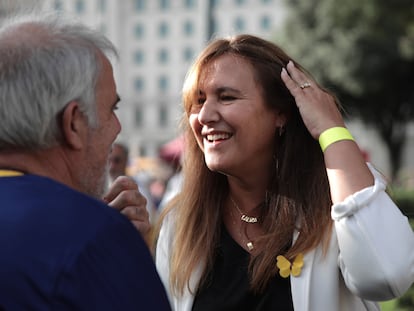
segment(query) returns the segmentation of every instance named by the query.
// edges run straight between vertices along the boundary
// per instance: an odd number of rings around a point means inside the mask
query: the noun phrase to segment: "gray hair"
[[[69,19],[57,13],[40,12],[8,17],[2,24],[0,30],[0,150],[13,149],[39,149],[51,147],[58,144],[61,139],[61,114],[68,103],[74,100],[78,101],[81,112],[85,115],[89,125],[93,128],[97,126],[97,119],[95,97],[96,85],[102,65],[98,55],[101,53],[107,57],[111,55],[118,56],[115,47],[104,35],[78,22]]]

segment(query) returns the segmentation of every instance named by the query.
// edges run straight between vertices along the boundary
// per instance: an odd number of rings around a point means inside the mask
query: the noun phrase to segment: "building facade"
[[[114,62],[114,70],[119,93],[122,100],[118,114],[123,127],[119,140],[129,145],[131,157],[139,156],[156,157],[161,146],[179,134],[179,122],[182,114],[181,103],[181,89],[187,70],[197,54],[211,38],[232,35],[239,33],[248,33],[271,39],[281,26],[287,13],[287,9],[283,4],[284,0],[1,0],[0,5],[0,15],[20,7],[37,7],[65,12],[106,34],[119,50],[120,58]],[[361,148],[367,153],[369,160],[379,167],[387,176],[390,172],[389,157],[386,149],[375,131],[358,121],[353,121],[348,124]],[[414,173],[414,127],[410,125],[402,164],[405,175],[413,180]]]
[[[161,145],[177,136],[179,132],[179,121],[182,113],[181,104],[181,88],[188,68],[196,55],[212,37],[230,35],[243,32],[254,34],[269,38],[282,21],[285,13],[281,0],[103,0],[42,0],[42,8],[63,11],[75,16],[87,24],[104,32],[118,48],[121,58],[113,64],[119,93],[122,100],[118,114],[123,127],[119,139],[129,145],[132,156],[156,156]]]

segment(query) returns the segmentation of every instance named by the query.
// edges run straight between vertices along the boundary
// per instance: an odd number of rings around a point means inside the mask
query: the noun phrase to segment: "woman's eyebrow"
[[[228,87],[224,86],[226,87],[221,87],[217,88],[216,93],[230,92],[237,93],[242,93],[239,90],[231,87]]]

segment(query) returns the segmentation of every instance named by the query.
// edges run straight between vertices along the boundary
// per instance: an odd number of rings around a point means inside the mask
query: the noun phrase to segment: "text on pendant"
[[[241,220],[247,223],[257,223],[258,221],[259,220],[255,217],[251,217],[243,214],[241,217]]]

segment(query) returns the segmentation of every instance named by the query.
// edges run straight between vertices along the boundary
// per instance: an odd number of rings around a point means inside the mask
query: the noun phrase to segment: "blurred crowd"
[[[182,137],[180,136],[162,146],[157,157],[130,157],[129,150],[126,144],[121,142],[114,142],[109,160],[108,186],[119,176],[127,175],[133,178],[136,182],[141,192],[147,200],[147,210],[150,216],[150,223],[154,224],[159,214],[169,201],[179,190],[181,186],[181,168],[183,141]]]

